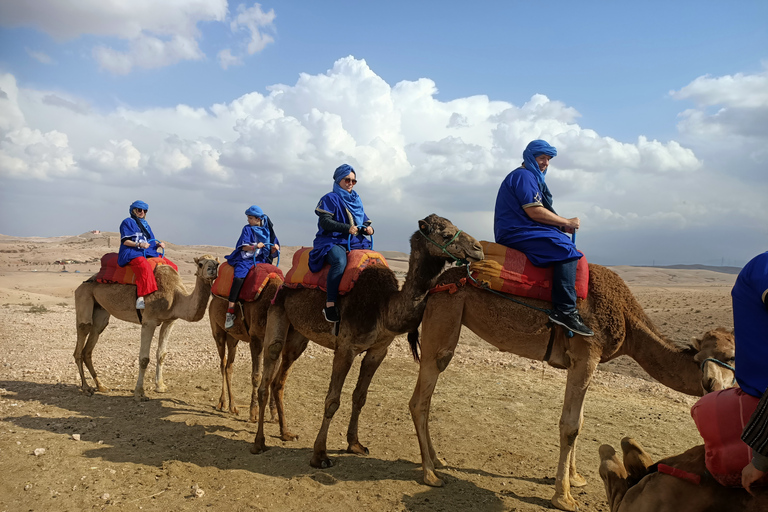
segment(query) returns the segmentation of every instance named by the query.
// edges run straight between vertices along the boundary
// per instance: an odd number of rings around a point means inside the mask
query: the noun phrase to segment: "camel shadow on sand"
[[[21,429],[62,436],[68,439],[74,434],[80,434],[81,440],[93,446],[82,452],[82,456],[118,464],[127,463],[161,469],[173,461],[224,470],[241,470],[266,476],[290,479],[306,476],[323,485],[333,485],[339,482],[355,482],[391,480],[420,483],[421,469],[417,462],[403,459],[389,460],[348,454],[343,450],[328,450],[335,462],[334,467],[324,470],[313,469],[307,464],[312,454],[311,441],[295,441],[274,446],[263,454],[254,455],[249,452],[257,425],[238,420],[207,406],[193,403],[177,398],[160,398],[137,403],[129,390],[112,391],[89,397],[79,392],[75,385],[0,380],[5,399],[21,405],[20,413],[33,404],[37,412],[4,417],[3,421]],[[446,489],[422,487],[423,491],[403,496],[403,504],[410,509],[418,509],[426,503],[437,509],[455,506],[458,500],[467,500],[467,506],[477,510],[492,511],[509,509],[497,494],[460,478],[460,473],[482,471],[469,468],[448,468],[452,475],[446,475]],[[549,501],[540,498],[509,495],[519,500],[549,508]],[[273,438],[278,444],[277,425],[273,425]],[[45,444],[45,439],[32,442]]]

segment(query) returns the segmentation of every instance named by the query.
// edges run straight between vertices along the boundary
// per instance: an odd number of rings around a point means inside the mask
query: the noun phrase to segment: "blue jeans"
[[[552,299],[554,309],[567,314],[576,310],[576,303],[577,297],[575,287],[578,259],[569,261],[554,263],[552,266],[553,270]]]
[[[327,302],[336,302],[338,298],[338,291],[341,280],[347,264],[347,253],[345,248],[339,245],[334,245],[325,257],[325,262],[331,265],[327,277]]]

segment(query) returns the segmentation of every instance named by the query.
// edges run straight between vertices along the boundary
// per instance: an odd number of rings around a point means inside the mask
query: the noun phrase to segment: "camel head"
[[[435,214],[432,214],[418,222],[419,231],[414,234],[411,240],[412,253],[415,247],[420,246],[431,256],[446,260],[469,262],[484,260],[484,254],[481,246],[475,238],[460,230],[448,220]]]
[[[707,332],[700,338],[693,340],[693,346],[698,352],[693,359],[702,366],[702,385],[706,393],[732,387],[735,382],[734,368],[735,352],[735,341],[733,332],[721,327]]]
[[[219,262],[219,258],[207,254],[193,259],[197,267],[196,274],[197,277],[211,283],[216,279],[218,271]]]

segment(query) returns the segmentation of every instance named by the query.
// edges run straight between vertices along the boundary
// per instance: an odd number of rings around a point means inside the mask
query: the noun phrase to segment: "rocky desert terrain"
[[[324,471],[309,467],[309,459],[320,422],[331,369],[331,353],[311,343],[288,379],[285,396],[288,424],[299,440],[282,443],[275,424],[267,425],[268,452],[255,456],[249,452],[257,426],[247,422],[250,397],[250,352],[241,344],[233,377],[241,413],[237,416],[215,410],[221,387],[219,362],[207,317],[196,323],[177,322],[170,342],[165,371],[167,393],[153,392],[154,360],[146,377],[149,401],[136,403],[132,395],[137,373],[140,326],[112,319],[93,354],[94,365],[110,391],[87,396],[79,390],[79,377],[72,355],[76,341],[73,289],[98,270],[101,254],[117,250],[117,233],[88,233],[78,236],[50,238],[18,238],[0,235],[0,422],[0,511],[94,510],[423,511],[534,511],[550,509],[558,451],[558,425],[566,373],[539,362],[499,352],[465,329],[455,358],[439,381],[432,401],[431,432],[435,447],[448,466],[440,471],[447,485],[442,489],[422,485],[419,451],[408,407],[418,369],[404,337],[398,337],[373,381],[360,423],[360,439],[371,451],[367,457],[345,453],[345,437],[357,367],[348,376],[341,405],[331,425],[328,444],[335,466]],[[599,474],[597,448],[605,442],[617,446],[622,436],[633,435],[656,458],[680,452],[701,442],[689,413],[695,399],[656,384],[633,360],[624,357],[601,365],[586,397],[584,428],[577,444],[578,469],[588,480],[587,486],[573,491],[582,511],[608,511]],[[736,274],[709,270],[614,267],[663,334],[681,344],[717,326],[732,328],[730,293]],[[206,253],[224,257],[229,247],[179,246],[168,243],[167,256],[177,263],[189,290],[194,282],[192,258]],[[407,269],[407,255],[386,252],[393,270],[401,274]],[[280,266],[287,272],[293,248],[283,248]]]

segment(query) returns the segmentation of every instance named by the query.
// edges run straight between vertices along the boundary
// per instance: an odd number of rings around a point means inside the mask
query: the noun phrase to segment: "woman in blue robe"
[[[258,263],[272,263],[273,259],[279,250],[279,242],[275,234],[272,222],[259,206],[252,205],[245,212],[249,223],[243,227],[239,238],[235,245],[235,250],[225,258],[230,266],[234,268],[234,275],[229,297],[229,302],[225,322],[225,329],[231,328],[234,324],[235,317],[234,308],[245,279],[250,269]]]
[[[578,259],[582,257],[568,233],[575,233],[580,226],[579,218],[565,218],[558,215],[553,208],[553,197],[545,181],[549,160],[557,155],[557,149],[542,140],[533,140],[526,148],[523,154],[524,162],[504,179],[498,193],[495,207],[494,230],[496,242],[524,253],[535,266],[542,267],[553,266],[552,296],[553,310],[549,318],[552,322],[561,325],[582,336],[591,336],[595,333],[584,324],[576,307],[577,297],[575,287]]]
[[[323,313],[327,322],[340,322],[340,313],[336,304],[338,297],[338,290],[347,262],[347,251],[357,249],[371,249],[371,242],[364,236],[373,234],[372,222],[365,213],[361,198],[353,188],[357,182],[355,170],[349,164],[344,164],[335,169],[333,190],[321,198],[315,210],[318,217],[318,228],[309,257],[309,268],[311,272],[319,272],[326,263],[330,265],[327,280],[327,300]]]

